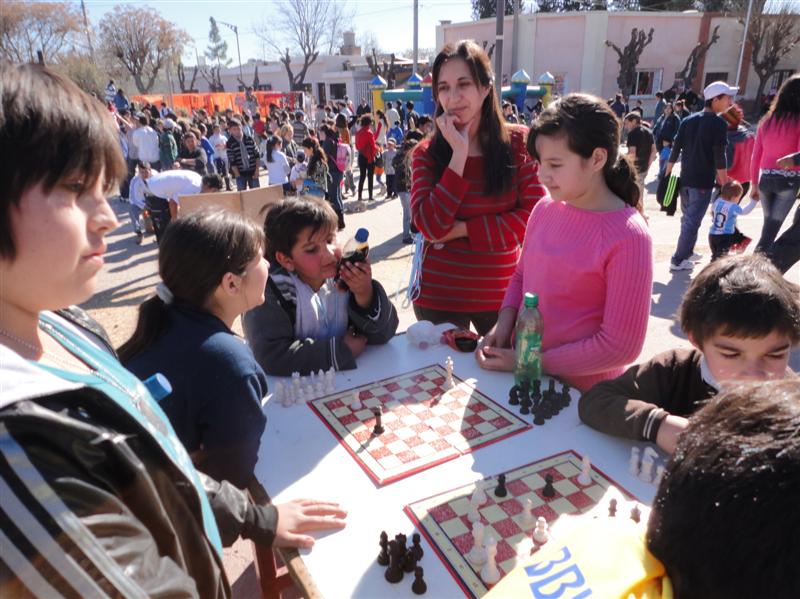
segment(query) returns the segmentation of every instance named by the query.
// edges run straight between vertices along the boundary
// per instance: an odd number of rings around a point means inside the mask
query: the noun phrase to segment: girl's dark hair
[[[764,118],[761,123],[768,126],[786,124],[800,120],[800,73],[789,78],[783,83]]]
[[[619,154],[620,134],[620,121],[608,105],[600,98],[587,94],[571,93],[549,105],[533,123],[530,129],[527,141],[527,150],[537,161],[540,157],[536,151],[536,141],[539,136],[551,137],[562,136],[566,138],[569,149],[583,158],[588,160],[596,148],[605,149],[608,157],[603,169],[604,179],[610,190],[627,204],[636,208],[640,201],[640,192],[638,187],[636,170],[628,157]]]
[[[311,227],[312,235],[324,228],[329,231],[336,232],[338,225],[338,217],[329,204],[321,199],[303,197],[301,198],[284,200],[272,205],[267,212],[264,223],[264,234],[266,239],[265,254],[271,264],[277,264],[276,253],[280,252],[286,255],[291,255],[291,251],[294,246],[301,231],[307,227]]]
[[[340,113],[335,116],[335,125],[337,129],[348,129],[348,124],[347,119],[345,115]]]
[[[379,110],[376,111],[376,117],[377,115],[379,121],[383,122],[384,124],[388,126],[388,121],[383,111]]]
[[[101,176],[104,191],[108,194],[127,173],[113,117],[102,104],[81,90],[69,79],[45,67],[30,64],[16,65],[0,60],[0,163],[3,167],[3,190],[0,194],[0,258],[14,260],[16,253],[10,212],[28,190],[40,184],[44,193],[49,193],[69,176],[79,176],[84,191],[92,188]]]
[[[432,70],[432,86],[434,101],[438,95],[438,83],[442,67],[450,59],[461,59],[466,63],[476,86],[489,88],[489,92],[481,107],[478,136],[483,155],[485,179],[484,191],[488,196],[510,190],[514,169],[514,163],[510,137],[494,87],[494,76],[488,54],[473,40],[463,40],[454,44],[450,42],[444,46],[435,59]],[[435,163],[435,177],[440,178],[452,158],[452,149],[440,131],[434,117],[435,130],[427,150]],[[439,116],[444,112],[437,100],[435,116]]]
[[[327,138],[336,141],[338,140],[338,133],[335,129],[331,127],[324,123],[319,129],[320,132],[325,134]]]
[[[316,174],[316,170],[320,164],[327,165],[327,157],[325,153],[322,149],[317,139],[310,137],[306,137],[302,142],[302,146],[311,150],[312,152],[308,164],[307,171],[310,177]]]
[[[360,120],[360,124],[362,127],[367,126],[369,126],[373,124],[373,120],[371,116],[369,115],[363,115]]]
[[[266,148],[266,160],[268,163],[273,161],[272,156],[273,150],[277,144],[282,143],[281,139],[277,136],[274,135],[269,137],[267,141]]]
[[[118,352],[122,362],[126,362],[145,351],[156,342],[165,331],[169,322],[169,313],[172,305],[203,309],[226,273],[241,274],[265,246],[263,231],[247,217],[238,213],[216,210],[203,210],[170,222],[159,245],[159,276],[174,297],[173,304],[167,305],[157,295],[140,304],[137,326],[132,336],[120,347]]]

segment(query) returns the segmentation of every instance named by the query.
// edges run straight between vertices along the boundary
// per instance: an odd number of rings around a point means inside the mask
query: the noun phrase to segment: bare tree
[[[57,61],[62,54],[72,51],[77,40],[77,35],[83,31],[81,13],[76,5],[59,2],[38,2],[27,1],[10,4],[0,10],[0,56],[15,62],[35,62],[37,58],[37,51],[42,51],[45,61],[52,62]]]
[[[379,54],[383,53],[376,35],[373,31],[367,31],[358,35],[357,40],[357,44],[361,49],[361,53],[366,57],[370,56],[374,51]]]
[[[317,59],[321,50],[330,49],[339,37],[339,32],[344,25],[342,14],[344,3],[331,0],[327,1],[313,0],[285,0],[276,18],[271,18],[253,30],[267,47],[277,54],[287,73],[291,91],[303,90],[307,70]],[[292,63],[292,52],[302,57],[302,65],[296,73]]]
[[[705,43],[698,43],[693,49],[688,57],[684,67],[680,73],[676,75],[676,80],[679,79],[684,83],[686,89],[692,89],[700,63],[712,45],[714,45],[719,39],[718,30],[720,25],[716,25],[714,29],[710,40]]]
[[[214,93],[225,92],[224,85],[221,80],[221,65],[207,65],[200,68],[200,74],[205,79],[209,86],[210,91]]]
[[[636,83],[636,68],[644,48],[652,42],[655,28],[651,28],[648,34],[645,34],[644,30],[633,28],[631,32],[631,37],[627,45],[622,49],[612,42],[606,40],[605,45],[612,48],[618,54],[618,63],[620,67],[617,81],[619,89],[623,94],[628,95],[635,91],[634,87]]]
[[[752,48],[751,63],[759,79],[759,84],[756,96],[757,106],[761,103],[766,85],[777,70],[779,62],[800,43],[800,16],[785,7],[775,14],[767,14],[763,12],[764,0],[759,0],[760,8],[757,13],[755,5],[747,37]]]
[[[161,71],[171,59],[177,64],[183,52],[183,47],[190,39],[187,33],[165,19],[154,9],[146,6],[116,5],[112,10],[104,15],[100,22],[100,44],[103,51],[128,71],[140,93],[146,93],[151,90]]]
[[[191,67],[192,71],[190,83],[186,84],[186,80],[187,76],[186,69],[181,61],[179,61],[176,68],[179,85],[182,93],[191,93],[196,91],[194,86],[199,70],[198,65]]]
[[[378,54],[376,52],[375,48],[372,48],[371,55],[367,55],[366,58],[367,63],[373,75],[380,76],[387,81],[388,88],[392,89],[396,80],[396,72],[395,63],[396,57],[394,53],[390,54],[389,61],[385,60],[379,60]]]
[[[351,27],[355,16],[355,10],[348,7],[346,1],[336,2],[331,6],[331,13],[328,18],[329,28],[329,32],[326,42],[327,46],[326,50],[328,55],[335,55],[343,44],[343,33]]]

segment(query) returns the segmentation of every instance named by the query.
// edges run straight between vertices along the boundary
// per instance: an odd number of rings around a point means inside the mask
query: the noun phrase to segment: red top
[[[357,132],[355,138],[355,144],[356,148],[360,154],[364,155],[369,163],[374,162],[377,154],[377,147],[375,139],[376,139],[370,127],[366,126],[367,127],[361,127]]]
[[[260,136],[264,134],[265,128],[265,121],[260,119],[258,120],[253,120],[252,126],[255,133]]]
[[[537,178],[538,167],[528,154],[525,145],[528,128],[523,125],[510,125],[512,151],[516,167],[509,191],[489,196],[484,194],[484,157],[469,157],[466,162],[463,178],[447,167],[438,182],[434,181],[435,163],[426,150],[429,142],[423,141],[413,155],[412,170],[411,207],[413,222],[426,239],[421,276],[421,292],[414,304],[427,308],[457,312],[493,311],[500,308],[506,288],[515,269],[530,213],[537,201],[547,193]],[[447,242],[439,249],[429,241],[441,238],[451,229],[455,220],[463,220],[467,223],[468,236]]]

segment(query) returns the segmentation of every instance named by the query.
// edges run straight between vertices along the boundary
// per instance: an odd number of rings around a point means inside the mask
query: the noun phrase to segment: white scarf
[[[295,337],[299,339],[312,338],[318,340],[325,340],[343,335],[347,330],[349,318],[348,313],[349,291],[341,291],[331,278],[316,293],[293,273],[291,273],[296,292],[296,304]]]

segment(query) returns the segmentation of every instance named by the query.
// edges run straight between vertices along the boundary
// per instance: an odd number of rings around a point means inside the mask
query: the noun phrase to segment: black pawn
[[[556,382],[555,379],[551,378],[549,380],[548,389],[546,393],[547,397],[551,400],[555,398],[557,394],[555,386]]]
[[[532,401],[527,393],[522,396],[520,414],[525,415],[530,414],[530,410],[532,403]]]
[[[389,551],[390,561],[389,566],[386,570],[385,575],[386,580],[391,583],[397,583],[401,581],[403,577],[403,569],[400,567],[401,555],[398,549],[397,541],[393,540],[389,542]]]
[[[545,476],[545,485],[543,489],[543,496],[550,498],[554,497],[556,493],[553,484],[553,477],[550,473]]]
[[[567,384],[563,384],[561,391],[561,403],[562,407],[566,407],[570,405],[571,397],[570,392],[570,388]]]
[[[423,578],[424,571],[422,567],[416,567],[414,572],[415,578],[411,588],[414,593],[418,595],[424,594],[427,590],[427,586]]]
[[[532,403],[534,408],[537,408],[541,403],[542,399],[541,386],[541,382],[538,378],[533,381],[533,387],[531,395]]]
[[[632,519],[635,523],[639,523],[641,518],[641,512],[637,505],[634,505],[634,506],[631,511],[630,515],[631,521]]]
[[[534,425],[541,426],[545,424],[545,419],[544,415],[545,407],[541,400],[538,405],[535,405],[532,411],[534,417],[533,422]]]
[[[413,547],[409,547],[406,552],[402,564],[404,572],[409,573],[414,572],[417,562],[417,556],[415,551]]]
[[[495,496],[502,498],[507,496],[508,492],[506,486],[506,474],[500,474],[497,479],[497,485],[494,491]]]
[[[374,417],[375,415],[376,421],[373,430],[373,435],[378,436],[384,433],[385,429],[382,425],[382,415],[380,407],[373,410]]]
[[[616,516],[617,506],[617,500],[613,498],[612,498],[609,503],[609,507],[608,511],[609,517],[614,517]]]
[[[518,385],[513,385],[509,391],[509,405],[519,405],[520,403],[519,395],[520,389]]]
[[[417,561],[421,560],[424,554],[424,551],[420,543],[420,536],[417,532],[412,535],[412,548],[415,552]]]
[[[380,540],[379,544],[381,548],[381,550],[377,558],[377,563],[382,566],[388,566],[390,562],[390,556],[388,550],[389,545],[388,536],[386,532],[382,531],[380,535]]]

